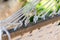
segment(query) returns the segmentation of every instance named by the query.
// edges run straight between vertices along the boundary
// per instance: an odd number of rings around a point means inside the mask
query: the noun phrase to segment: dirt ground
[[[11,0],[7,2],[1,2],[0,5],[0,20],[3,20],[10,16],[18,10],[24,5],[24,0],[23,2],[19,2],[16,0]]]

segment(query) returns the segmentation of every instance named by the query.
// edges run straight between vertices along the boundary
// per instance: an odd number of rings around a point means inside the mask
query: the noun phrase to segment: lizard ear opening
[[[60,23],[57,24],[60,25]]]
[[[3,0],[3,2],[7,2],[9,0]]]

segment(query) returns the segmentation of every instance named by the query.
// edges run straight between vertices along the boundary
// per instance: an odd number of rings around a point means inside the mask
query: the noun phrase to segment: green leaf
[[[33,21],[34,16],[30,17],[30,22],[34,22]]]

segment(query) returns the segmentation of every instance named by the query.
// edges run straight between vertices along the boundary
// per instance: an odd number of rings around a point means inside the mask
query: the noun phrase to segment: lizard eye
[[[3,2],[7,2],[9,0],[3,0]]]

